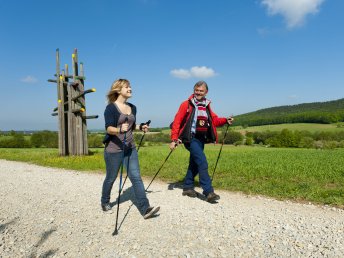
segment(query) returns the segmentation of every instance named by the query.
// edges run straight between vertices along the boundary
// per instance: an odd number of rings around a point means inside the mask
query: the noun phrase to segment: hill
[[[273,107],[260,110],[236,116],[235,125],[250,126],[255,126],[272,124],[293,123],[313,123],[328,124],[340,122],[344,121],[344,98],[338,100],[323,102],[304,103],[302,104]]]

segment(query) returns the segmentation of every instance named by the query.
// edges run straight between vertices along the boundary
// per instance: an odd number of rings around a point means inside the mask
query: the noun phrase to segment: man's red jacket
[[[195,112],[195,107],[192,101],[194,95],[192,94],[188,99],[181,104],[178,111],[175,116],[171,129],[171,140],[174,141],[180,139],[183,143],[191,141],[191,128],[192,122],[194,118]],[[217,132],[216,127],[222,126],[227,123],[227,118],[219,118],[212,110],[210,106],[210,102],[211,101],[207,100],[206,110],[208,114],[208,120],[210,125],[210,129],[208,142],[217,142],[218,140]]]

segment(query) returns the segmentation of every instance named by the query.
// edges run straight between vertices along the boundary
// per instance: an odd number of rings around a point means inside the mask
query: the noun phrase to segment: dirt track
[[[115,224],[116,213],[106,214],[102,212],[99,205],[101,188],[104,175],[86,173],[42,167],[25,163],[0,160],[0,257],[184,257],[344,257],[344,211],[333,208],[279,201],[258,197],[249,197],[239,194],[221,191],[217,191],[221,196],[221,200],[216,204],[210,204],[199,198],[192,199],[181,195],[181,190],[177,185],[154,181],[150,189],[152,192],[148,194],[151,204],[161,206],[160,215],[150,220],[144,220],[133,203],[134,198],[130,182],[128,182],[121,198],[119,221],[119,235],[112,236]],[[117,195],[118,185],[116,180],[111,201],[115,202]]]

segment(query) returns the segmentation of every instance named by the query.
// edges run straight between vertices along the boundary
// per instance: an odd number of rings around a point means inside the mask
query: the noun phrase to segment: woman
[[[108,100],[108,104],[104,112],[105,126],[107,134],[104,140],[105,145],[104,156],[106,167],[106,176],[103,184],[101,202],[102,211],[108,211],[112,208],[109,202],[112,187],[115,181],[122,162],[123,162],[133,187],[135,196],[137,200],[139,211],[145,219],[151,218],[159,211],[160,207],[151,207],[147,198],[142,180],[140,174],[138,156],[133,136],[133,130],[135,129],[147,132],[149,127],[146,125],[136,125],[136,106],[126,101],[133,95],[129,81],[125,79],[118,79],[113,83],[107,96]]]

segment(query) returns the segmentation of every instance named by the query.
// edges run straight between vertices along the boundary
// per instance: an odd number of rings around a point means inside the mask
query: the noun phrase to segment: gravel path
[[[221,196],[221,200],[216,204],[210,204],[200,199],[182,196],[180,186],[156,181],[149,187],[152,192],[148,194],[151,204],[161,206],[160,215],[149,220],[144,220],[133,203],[133,194],[129,180],[121,198],[119,221],[119,235],[112,236],[115,224],[116,212],[109,214],[102,212],[99,205],[101,187],[104,175],[83,173],[74,171],[43,167],[25,163],[0,160],[0,257],[217,257],[344,257],[344,211],[335,208],[279,201],[258,197],[251,197],[223,191],[217,191]],[[111,201],[116,201],[118,188],[116,180]]]

